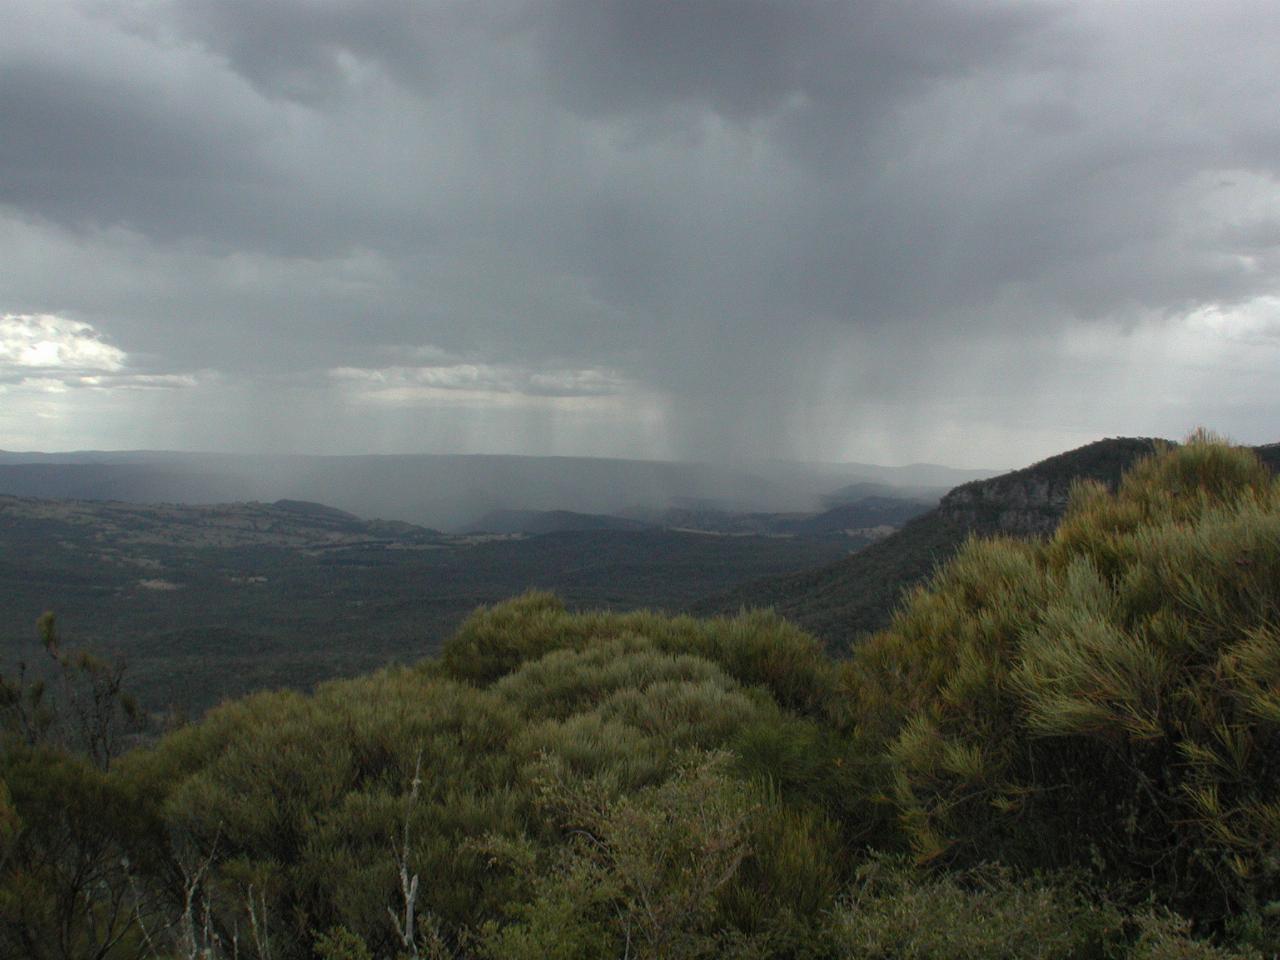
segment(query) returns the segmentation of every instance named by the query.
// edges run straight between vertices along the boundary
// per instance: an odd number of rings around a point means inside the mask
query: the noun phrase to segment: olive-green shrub
[[[1123,957],[1126,934],[1123,915],[1114,907],[1090,897],[1068,883],[1035,878],[1017,879],[1001,868],[985,865],[957,873],[929,874],[898,858],[874,857],[860,868],[851,890],[835,912],[833,926],[839,956],[844,960],[1087,960]]]
[[[829,907],[839,889],[840,829],[822,800],[838,788],[839,739],[820,725],[837,673],[812,640],[768,615],[706,623],[651,614],[570,614],[552,597],[533,595],[476,613],[439,661],[323,685],[312,695],[269,692],[224,705],[200,721],[121,761],[113,772],[156,826],[155,853],[168,867],[150,878],[166,894],[177,932],[196,927],[216,952],[289,958],[365,950],[378,957],[406,952],[407,915],[415,914],[415,933],[461,956],[483,949],[495,956],[591,956],[631,940],[634,956],[692,956],[730,943],[762,943],[778,915],[800,917]],[[731,750],[746,731],[787,730],[786,758],[757,749],[738,760]],[[584,846],[584,830],[605,844]]]
[[[887,790],[920,857],[964,863],[996,858],[1031,867],[1093,866],[1110,878],[1133,880],[1199,918],[1272,909],[1280,896],[1280,486],[1252,454],[1200,434],[1135,466],[1114,495],[1095,485],[1076,488],[1065,522],[1047,542],[974,541],[909,600],[890,627],[856,652],[843,677],[863,739],[885,751]]]

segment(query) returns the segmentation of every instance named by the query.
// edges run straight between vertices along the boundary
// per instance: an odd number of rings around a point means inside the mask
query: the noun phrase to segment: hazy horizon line
[[[778,457],[756,458],[683,459],[657,456],[648,457],[584,454],[540,454],[476,451],[410,451],[343,453],[247,451],[241,450],[153,448],[143,447],[57,449],[51,450],[0,448],[0,455],[49,457],[135,454],[210,457],[301,459],[324,459],[454,457],[506,459],[583,460],[692,465],[727,466],[755,464],[777,464],[816,467],[874,467],[884,469],[940,468],[968,472],[1005,471],[1019,468],[1015,466],[963,466],[937,461],[916,460],[906,463],[884,463],[860,460],[812,460]]]

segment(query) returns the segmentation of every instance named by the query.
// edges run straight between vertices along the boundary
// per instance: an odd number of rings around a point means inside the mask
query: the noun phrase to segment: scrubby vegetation
[[[1140,463],[1115,492],[1079,485],[1064,523],[1047,541],[973,540],[845,663],[832,660],[810,636],[766,613],[715,620],[614,613],[574,614],[543,593],[476,611],[436,658],[302,693],[266,693],[227,703],[151,745],[96,764],[72,742],[22,724],[33,694],[15,679],[4,684],[5,749],[0,767],[0,955],[20,957],[473,958],[1114,958],[1223,960],[1276,954],[1280,935],[1280,487],[1250,453],[1201,436]]]
[[[1199,438],[1181,449],[1138,464],[1115,497],[1096,486],[1081,485],[1056,536],[1044,544],[1001,540],[971,542],[883,633],[864,646],[848,669],[849,693],[862,724],[885,749],[895,800],[914,846],[922,856],[964,861],[991,858],[1046,867],[1095,860],[1108,875],[1150,885],[1164,900],[1225,919],[1280,900],[1280,486],[1251,455]]]

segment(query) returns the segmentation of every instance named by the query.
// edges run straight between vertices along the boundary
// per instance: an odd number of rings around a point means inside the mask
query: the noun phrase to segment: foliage
[[[74,960],[141,955],[139,918],[152,909],[149,901],[139,898],[130,881],[131,844],[149,828],[128,797],[113,780],[85,760],[50,746],[9,745],[0,758],[0,793],[9,795],[0,811],[0,956],[25,957],[34,960]]]
[[[837,673],[822,649],[812,638],[774,615],[758,611],[731,618],[704,620],[687,617],[665,617],[647,611],[619,614],[596,612],[570,614],[560,600],[551,594],[534,592],[513,601],[475,611],[446,644],[439,659],[446,675],[476,683],[487,684],[522,665],[558,650],[580,650],[605,638],[642,637],[662,652],[700,657],[716,664],[743,685],[765,687],[784,706],[809,714],[824,708],[833,691]]]
[[[362,939],[343,927],[337,927],[317,937],[314,946],[315,954],[318,960],[373,960],[373,955]]]
[[[485,949],[507,955],[569,948],[575,929],[584,944],[627,940],[651,955],[704,948],[727,931],[744,942],[759,936],[775,912],[797,916],[830,905],[839,887],[827,854],[840,844],[838,827],[822,813],[827,797],[847,787],[830,760],[836,735],[818,724],[835,692],[835,670],[812,640],[777,619],[759,616],[710,624],[649,614],[570,614],[552,597],[533,595],[475,614],[440,660],[321,686],[312,697],[281,691],[229,703],[112,768],[143,814],[162,826],[152,852],[169,863],[161,889],[177,915],[193,912],[225,948],[236,937],[245,956],[251,927],[267,930],[273,957],[309,956],[322,930],[330,952],[362,944],[377,957],[427,947],[403,936],[415,911],[439,949]],[[725,753],[743,730],[770,728],[796,731],[790,757],[768,789],[758,765],[742,767]]]
[[[53,615],[46,612],[36,624],[53,676],[30,679],[24,665],[10,678],[0,676],[0,955],[39,958],[75,958],[137,955],[143,948],[144,917],[152,912],[152,900],[139,894],[130,871],[134,840],[148,831],[133,804],[107,771],[142,721],[135,703],[123,689],[124,666],[62,645]]]
[[[1152,909],[1139,914],[1135,919],[1138,934],[1130,954],[1131,960],[1262,960],[1262,954],[1247,945],[1236,949],[1225,947],[1191,937],[1191,921],[1165,910]]]
[[[970,540],[851,661],[835,663],[812,638],[769,613],[710,620],[639,613],[577,613],[541,592],[475,611],[436,659],[321,685],[312,695],[280,690],[225,703],[195,722],[113,760],[125,719],[118,677],[96,660],[64,651],[49,620],[43,626],[56,682],[8,681],[0,762],[0,955],[44,958],[262,960],[703,958],[828,960],[949,957],[1252,960],[1280,949],[1280,487],[1250,454],[1199,435],[1134,467],[1114,495],[1101,485],[1077,484],[1065,521],[1048,541]]]
[[[1197,434],[1185,446],[1141,462],[1113,495],[1097,485],[1078,486],[1063,524],[1049,542],[972,541],[895,620],[893,626],[858,650],[844,677],[864,736],[887,751],[891,792],[919,855],[963,862],[992,858],[1041,867],[1094,863],[1109,875],[1154,883],[1159,895],[1202,918],[1264,908],[1280,898],[1280,536],[1280,486],[1251,454]]]
[[[1000,868],[985,866],[962,873],[928,876],[899,860],[874,858],[860,868],[849,896],[839,905],[834,924],[841,957],[851,960],[964,960],[979,957],[989,960],[1072,960],[1115,956],[1123,937],[1120,911],[1060,882],[1055,884],[1039,879],[1016,879]]]
[[[128,736],[140,730],[144,721],[136,700],[124,690],[125,665],[119,661],[107,661],[85,650],[64,649],[53,613],[45,612],[36,623],[40,641],[51,662],[53,682],[39,675],[28,681],[27,664],[19,664],[16,676],[9,678],[0,673],[0,736],[16,739],[29,745],[53,744],[87,756],[97,766],[106,771],[114,757],[124,751]]]
[[[719,897],[736,876],[750,851],[751,821],[757,810],[745,793],[722,774],[723,760],[711,755],[693,765],[680,764],[667,781],[621,797],[600,777],[584,782],[568,775],[563,766],[551,760],[537,782],[539,812],[566,831],[569,843],[558,851],[552,867],[537,869],[530,877],[533,900],[519,909],[517,922],[503,926],[490,925],[484,950],[494,958],[540,957],[562,953],[569,943],[577,956],[582,949],[605,956],[625,955],[640,958],[690,958],[718,955]]]

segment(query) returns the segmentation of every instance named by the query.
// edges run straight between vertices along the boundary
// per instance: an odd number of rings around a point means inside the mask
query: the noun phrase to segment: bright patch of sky
[[[0,376],[11,375],[19,371],[64,371],[69,374],[78,375],[91,371],[114,372],[124,368],[126,356],[122,350],[104,341],[91,325],[50,315],[28,315],[0,314]]]

